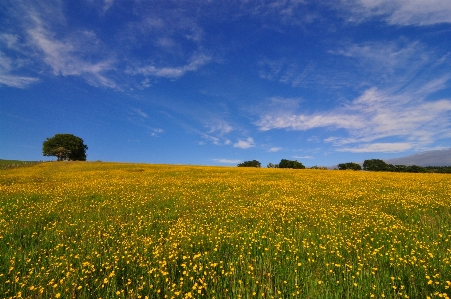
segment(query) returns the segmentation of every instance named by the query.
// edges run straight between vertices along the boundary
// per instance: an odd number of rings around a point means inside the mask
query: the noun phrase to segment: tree
[[[253,161],[246,161],[237,165],[239,167],[254,167],[259,168],[261,167],[261,163],[260,162],[256,160],[251,160]]]
[[[378,159],[373,159],[369,160],[365,160],[363,164],[363,170],[372,171],[388,171],[390,168],[388,164],[382,160]]]
[[[277,168],[280,166],[277,164],[269,163],[267,166],[267,168]]]
[[[347,162],[349,163],[344,163],[338,164],[338,169],[341,170],[362,170],[362,168],[359,164],[352,162]]]
[[[69,160],[73,160],[86,161],[86,151],[88,148],[84,143],[82,139],[78,137],[71,134],[57,134],[51,138],[47,138],[43,143],[43,156],[56,156],[58,161]]]
[[[298,160],[291,161],[293,160],[282,159],[279,164],[279,168],[284,168],[301,169],[305,169],[305,167],[302,163],[297,161]]]

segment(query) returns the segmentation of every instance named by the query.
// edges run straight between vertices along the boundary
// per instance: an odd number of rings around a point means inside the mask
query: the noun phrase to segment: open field
[[[206,167],[79,162],[54,162],[0,171],[0,298],[215,298],[449,298],[451,294],[451,175],[439,174],[374,173],[367,172]]]

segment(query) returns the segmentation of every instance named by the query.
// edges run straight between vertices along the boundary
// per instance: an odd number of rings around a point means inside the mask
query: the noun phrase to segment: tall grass
[[[260,169],[74,162],[38,164],[32,167],[0,171],[0,297],[13,298],[293,298],[449,298],[451,284],[451,176],[436,174],[410,174],[307,170]]]

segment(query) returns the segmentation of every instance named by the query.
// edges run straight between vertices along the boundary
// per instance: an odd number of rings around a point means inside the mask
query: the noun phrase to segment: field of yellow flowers
[[[449,298],[451,294],[451,175],[359,172],[344,171],[269,169],[79,162],[54,162],[0,171],[0,298]]]

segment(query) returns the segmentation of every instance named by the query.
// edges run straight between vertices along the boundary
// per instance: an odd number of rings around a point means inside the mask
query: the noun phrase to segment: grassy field
[[[451,291],[451,175],[433,174],[379,173],[343,171],[232,168],[81,162],[54,162],[0,171],[0,297],[7,298],[450,298]]]

